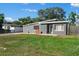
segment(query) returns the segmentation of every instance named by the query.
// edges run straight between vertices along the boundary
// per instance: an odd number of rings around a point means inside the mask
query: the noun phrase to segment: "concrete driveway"
[[[0,36],[4,36],[13,35],[23,34],[25,33],[6,33],[4,34],[0,34]]]

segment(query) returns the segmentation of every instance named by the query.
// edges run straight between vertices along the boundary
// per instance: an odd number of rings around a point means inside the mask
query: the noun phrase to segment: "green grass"
[[[0,36],[0,55],[3,56],[30,56],[28,55],[32,56],[35,55],[36,57],[36,55],[40,56],[40,55],[44,56],[48,55],[46,56],[72,56],[79,55],[79,36],[53,36],[55,37],[51,36],[46,36],[32,35],[14,35],[12,36]],[[4,49],[5,48],[7,49]]]

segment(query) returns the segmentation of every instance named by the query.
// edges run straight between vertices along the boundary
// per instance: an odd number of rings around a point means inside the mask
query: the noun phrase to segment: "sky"
[[[63,8],[66,13],[65,15],[68,16],[68,14],[72,11],[76,11],[79,15],[79,4],[71,3],[73,4],[69,3],[0,3],[0,13],[4,13],[5,17],[6,20],[9,21],[14,21],[19,19],[17,18],[25,17],[29,16],[33,18],[38,17],[38,10],[46,8],[55,7],[59,7]]]

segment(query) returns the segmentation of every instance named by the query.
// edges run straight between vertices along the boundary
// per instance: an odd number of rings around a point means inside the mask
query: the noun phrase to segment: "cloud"
[[[79,3],[71,3],[71,6],[75,7],[79,7]]]
[[[14,20],[14,19],[10,17],[5,17],[5,20],[9,22],[15,21]]]
[[[47,3],[40,3],[41,5],[45,5]]]
[[[34,13],[38,11],[35,9],[23,9],[24,11],[29,12],[34,12]]]
[[[29,4],[27,3],[21,3],[24,4]]]
[[[22,4],[26,5],[30,4],[28,5],[33,4],[37,4],[35,3],[22,3]],[[46,3],[37,3],[41,5],[46,5]]]

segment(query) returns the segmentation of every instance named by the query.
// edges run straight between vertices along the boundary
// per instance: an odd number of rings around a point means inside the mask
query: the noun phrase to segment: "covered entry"
[[[47,33],[49,34],[53,33],[53,24],[47,24]]]
[[[34,30],[36,34],[40,34],[40,30],[38,25],[36,25],[35,27],[34,25]]]

